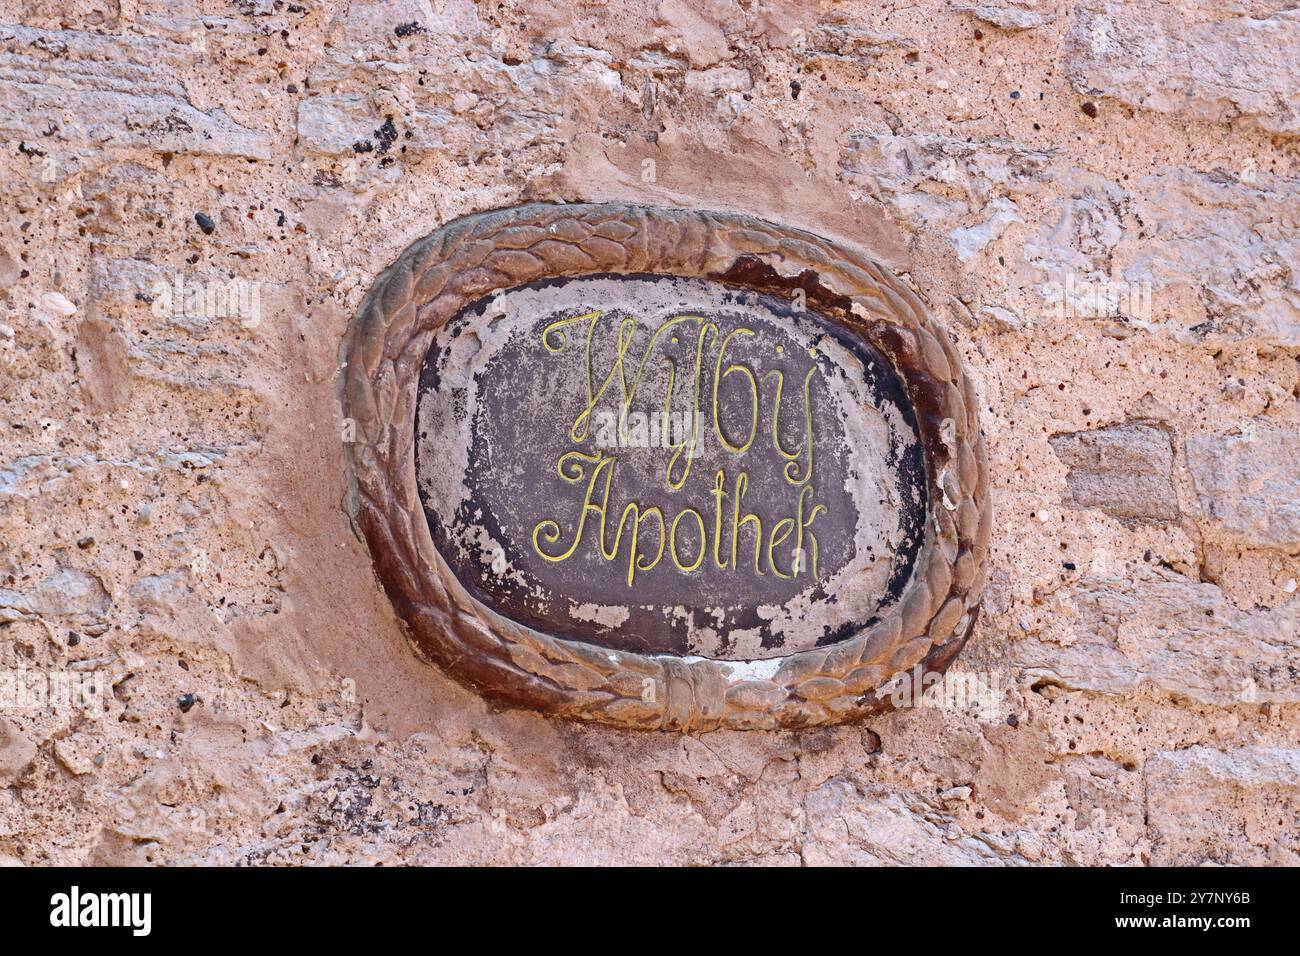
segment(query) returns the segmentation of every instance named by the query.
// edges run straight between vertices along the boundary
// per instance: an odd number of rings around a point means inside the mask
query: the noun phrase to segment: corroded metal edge
[[[991,522],[986,459],[975,394],[954,347],[914,293],[879,263],[808,233],[735,214],[614,204],[536,204],[480,213],[457,219],[412,245],[377,279],[344,337],[341,391],[344,415],[354,423],[356,440],[347,444],[350,518],[369,546],[377,575],[420,655],[493,700],[573,718],[659,730],[766,729],[834,723],[888,709],[886,684],[917,665],[942,672],[959,652],[973,628],[985,579]],[[840,643],[780,657],[769,680],[732,677],[736,662],[640,655],[553,637],[515,623],[481,604],[466,591],[434,547],[416,488],[414,430],[419,374],[434,333],[465,306],[490,293],[547,277],[593,273],[655,273],[712,279],[785,294],[803,288],[810,305],[865,336],[893,365],[914,407],[924,453],[928,499],[925,539],[909,584],[884,618]]]

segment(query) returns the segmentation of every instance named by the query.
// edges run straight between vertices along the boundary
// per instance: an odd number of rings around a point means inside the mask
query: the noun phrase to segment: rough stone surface
[[[1236,4],[1197,0],[1185,4],[1127,3],[1110,0],[1085,0],[1077,8],[1075,23],[1067,35],[1065,65],[1072,83],[1082,92],[1110,96],[1127,105],[1197,120],[1219,121],[1244,118],[1266,130],[1290,136],[1300,134],[1300,117],[1294,110],[1300,64],[1300,19],[1288,4],[1274,0]]]
[[[1192,865],[1209,862],[1225,865],[1296,865],[1300,860],[1300,750],[1272,751],[1249,747],[1225,751],[1198,745],[1181,751],[1156,753],[1148,762],[1145,772],[1150,825],[1153,833],[1153,862],[1162,865]]]
[[[380,3],[0,3],[0,677],[104,676],[104,711],[0,702],[0,860],[24,863],[941,863],[1000,864],[1295,863],[1300,734],[1295,437],[1300,430],[1300,159],[1296,105],[1296,14],[1282,1],[869,3],[392,0]],[[630,201],[739,210],[863,246],[909,280],[949,329],[976,383],[989,450],[996,520],[985,611],[958,665],[991,689],[978,704],[910,707],[861,725],[776,734],[639,735],[496,710],[415,658],[346,519],[337,366],[342,332],[374,277],[410,243],[462,213],[528,201]]]
[[[36,746],[9,720],[0,718],[0,785],[8,786],[18,779],[35,759],[37,751]]]
[[[1069,469],[1064,504],[1078,508],[1099,508],[1119,518],[1165,522],[1178,517],[1177,498],[1172,479],[1173,453],[1169,438],[1160,428],[1147,424],[1133,423],[1055,436],[1051,440],[1051,448]]]
[[[1144,683],[1151,683],[1164,692],[1201,703],[1228,706],[1239,701],[1300,703],[1300,690],[1293,672],[1300,648],[1300,609],[1290,602],[1274,609],[1244,611],[1234,607],[1216,585],[1189,582],[1181,576],[1159,571],[1143,580],[1094,579],[1060,610],[1071,617],[1071,637],[1067,644],[1033,636],[1016,647],[1025,678],[1033,681],[1121,696],[1132,694]]]
[[[4,116],[2,132],[8,137],[45,142],[50,150],[68,150],[69,163],[76,161],[71,150],[129,147],[270,159],[271,134],[266,130],[250,129],[232,121],[222,108],[200,109],[189,99],[179,76],[195,76],[211,66],[203,62],[201,41],[188,46],[168,38],[126,34],[108,35],[72,30],[43,30],[11,25],[0,27],[0,58],[4,79],[0,81],[0,116]]]
[[[1241,435],[1196,435],[1187,441],[1188,466],[1195,485],[1198,501],[1209,530],[1243,547],[1268,547],[1292,552],[1300,550],[1300,431],[1292,429],[1257,429],[1251,421]]]

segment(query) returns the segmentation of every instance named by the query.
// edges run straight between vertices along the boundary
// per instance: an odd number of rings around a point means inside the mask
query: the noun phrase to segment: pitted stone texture
[[[0,23],[48,36],[51,51],[0,41],[5,153],[0,172],[0,552],[0,670],[102,668],[114,684],[103,719],[5,712],[35,753],[0,793],[0,863],[305,864],[579,863],[788,864],[900,858],[877,834],[910,834],[915,859],[1103,865],[1272,859],[1262,841],[1288,839],[1267,774],[1226,788],[1177,760],[1192,748],[1271,755],[1297,748],[1300,706],[1267,698],[1294,685],[1257,680],[1257,702],[1238,699],[1231,679],[1260,659],[1285,667],[1283,631],[1300,562],[1275,536],[1204,519],[1194,476],[1174,467],[1184,522],[1120,521],[1100,509],[1065,506],[1066,472],[1048,437],[1144,418],[1169,430],[1181,464],[1186,439],[1298,430],[1300,192],[1292,134],[1295,77],[1291,46],[1223,54],[1295,5],[1285,0],[1180,0],[1166,4],[1031,5],[1056,21],[1016,32],[955,9],[1029,7],[1018,1],[691,4],[700,26],[661,22],[657,0],[599,3],[335,0],[220,4],[0,1]],[[641,734],[497,708],[417,660],[346,520],[337,387],[340,340],[368,285],[411,242],[459,215],[528,201],[613,202],[729,209],[863,246],[909,280],[949,330],[978,391],[1000,528],[990,547],[991,591],[961,663],[1002,680],[995,726],[959,709],[908,709],[855,724],[778,733]],[[151,287],[180,273],[187,279],[267,282],[261,325],[151,313]],[[1069,277],[1152,282],[1150,317],[1060,315],[1048,291]],[[1097,56],[1099,88],[1062,85],[1062,66],[1095,59],[1061,42],[1090,9],[1120,26]],[[951,233],[983,225],[1000,197],[1021,217],[959,267]],[[296,143],[298,113],[314,98],[345,108],[324,152]],[[62,609],[45,587],[64,570],[100,581]],[[195,130],[152,135],[121,117],[165,122],[173,107]],[[398,137],[386,153],[353,150],[391,116]],[[1102,628],[1089,601],[1096,595],[1136,627]],[[1168,44],[1124,24],[1163,21]],[[172,572],[191,590],[164,597],[160,577]],[[91,94],[111,110],[67,111]],[[208,236],[193,221],[201,210],[217,223]],[[419,119],[437,118],[437,146]]]

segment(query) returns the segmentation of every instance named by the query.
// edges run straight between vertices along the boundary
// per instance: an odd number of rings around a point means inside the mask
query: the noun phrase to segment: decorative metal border
[[[910,289],[874,260],[812,235],[737,214],[614,204],[535,204],[475,214],[454,221],[412,245],[376,281],[345,336],[341,394],[345,416],[355,422],[355,441],[347,445],[350,517],[369,547],[378,577],[421,656],[495,701],[574,718],[659,730],[765,729],[833,723],[889,709],[891,678],[920,664],[927,670],[943,671],[960,650],[973,628],[983,587],[991,523],[986,458],[973,387],[951,342]],[[840,643],[785,656],[767,681],[729,677],[730,661],[635,654],[548,636],[494,613],[466,591],[434,546],[417,491],[413,442],[418,380],[432,337],[461,308],[493,292],[542,278],[596,273],[652,273],[705,278],[788,295],[803,288],[809,305],[863,335],[891,362],[913,404],[923,448],[929,501],[924,541],[905,591],[883,619]]]

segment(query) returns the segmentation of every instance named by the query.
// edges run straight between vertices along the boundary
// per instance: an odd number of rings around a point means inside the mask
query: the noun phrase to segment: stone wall
[[[0,672],[0,858],[19,863],[509,862],[830,863],[1300,863],[1300,365],[1299,15],[1280,0],[949,3],[457,0],[0,0]],[[338,370],[340,337],[371,280],[411,242],[459,214],[523,201],[610,199],[740,210],[860,245],[908,278],[955,337],[983,399],[997,516],[987,610],[958,666],[994,690],[977,701],[906,709],[860,725],[791,733],[636,734],[496,710],[415,658],[345,517]],[[103,706],[18,698],[13,674],[60,692],[105,683]]]

